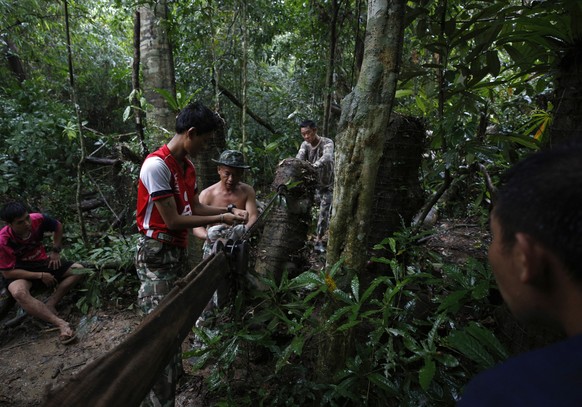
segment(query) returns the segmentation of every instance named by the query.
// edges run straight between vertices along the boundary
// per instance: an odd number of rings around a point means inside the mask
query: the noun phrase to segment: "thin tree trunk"
[[[75,89],[74,73],[72,59],[72,53],[70,35],[68,4],[67,0],[65,0],[64,3],[65,21],[67,48],[67,52],[69,76],[69,80],[71,91],[71,98],[76,114],[79,136],[80,156],[77,165],[77,186],[76,193],[77,213],[79,221],[81,236],[86,247],[89,247],[89,241],[87,235],[81,203],[81,187],[83,184],[83,170],[86,153],[82,125],[79,108],[77,101]]]
[[[329,133],[331,112],[332,98],[334,83],[335,65],[338,31],[338,17],[340,6],[337,0],[333,0],[331,4],[331,14],[329,47],[329,57],[327,67],[325,90],[324,107],[323,136],[330,137]]]
[[[247,54],[248,50],[247,37],[248,33],[247,26],[247,4],[246,0],[242,0],[242,14],[241,18],[242,38],[242,65],[241,69],[242,75],[242,101],[241,124],[241,142],[242,146],[241,150],[244,152],[244,147],[246,144],[247,133],[246,132],[246,123],[247,101],[248,79],[248,63]]]
[[[258,124],[264,127],[272,133],[275,134],[280,134],[274,127],[259,116],[252,110],[247,107],[246,111],[250,117],[254,119]],[[230,101],[238,107],[242,109],[243,103],[239,100],[236,97],[233,93],[219,84],[217,87],[222,95],[226,96]]]
[[[140,15],[139,11],[136,11],[134,17],[134,31],[133,40],[134,56],[132,66],[132,75],[133,97],[132,103],[135,117],[136,132],[140,142],[142,157],[146,157],[149,153],[147,146],[145,143],[143,108],[140,101],[139,94],[141,93],[140,84],[140,57],[141,59],[140,50]]]
[[[218,84],[220,83],[220,71],[218,62],[217,49],[216,45],[218,42],[216,37],[216,33],[214,21],[215,11],[214,6],[214,2],[211,0],[208,3],[210,19],[210,27],[211,37],[210,46],[212,58],[212,74],[213,76],[212,81],[214,93],[214,111],[220,112],[220,92]]]
[[[362,270],[367,262],[367,236],[370,223],[373,219],[372,207],[377,173],[392,109],[398,76],[401,53],[404,23],[405,0],[384,1],[380,0],[371,0],[368,4],[367,32],[362,69],[355,90],[344,99],[335,155],[336,165],[333,205],[334,210],[330,227],[330,242],[327,261],[329,265],[336,263],[341,257],[345,258],[345,265],[352,270]]]

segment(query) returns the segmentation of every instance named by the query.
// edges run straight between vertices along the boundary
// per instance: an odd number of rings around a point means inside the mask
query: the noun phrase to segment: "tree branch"
[[[250,116],[259,124],[264,127],[272,133],[276,134],[280,133],[276,131],[276,129],[247,107],[246,110],[249,116]],[[242,109],[243,105],[242,102],[237,99],[236,96],[226,89],[222,85],[218,84],[218,88],[223,95],[227,97],[230,101],[238,107]],[[216,82],[213,80],[213,85]]]

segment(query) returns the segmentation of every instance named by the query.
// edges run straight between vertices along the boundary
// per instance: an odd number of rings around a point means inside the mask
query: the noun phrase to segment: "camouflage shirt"
[[[334,179],[334,142],[330,139],[325,137],[319,136],[320,141],[314,148],[311,144],[305,141],[302,143],[298,152],[296,158],[308,161],[314,165],[318,170],[319,182],[319,188],[332,188]]]

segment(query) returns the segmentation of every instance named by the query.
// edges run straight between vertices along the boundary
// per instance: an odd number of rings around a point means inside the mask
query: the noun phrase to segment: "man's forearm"
[[[10,280],[23,279],[30,280],[41,279],[42,275],[42,272],[33,272],[25,270],[19,269],[15,269],[1,272],[5,278]]]

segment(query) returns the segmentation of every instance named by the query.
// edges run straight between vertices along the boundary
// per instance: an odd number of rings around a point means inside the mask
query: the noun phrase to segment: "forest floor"
[[[75,309],[72,300],[65,298],[59,312],[75,327],[78,339],[74,344],[62,345],[58,340],[58,332],[49,326],[30,317],[25,317],[22,322],[7,329],[5,323],[16,315],[18,307],[14,307],[6,318],[0,322],[0,402],[0,406],[28,407],[41,405],[48,390],[60,387],[91,362],[105,354],[125,339],[139,324],[142,318],[138,313],[126,304],[111,305],[84,316]],[[466,221],[444,222],[436,226],[432,235],[424,240],[425,244],[453,263],[461,262],[469,256],[482,259],[486,258],[488,235],[483,226],[470,221]],[[186,374],[181,380],[178,387],[176,406],[210,406],[206,392],[205,379],[207,372],[194,372],[184,360]],[[322,256],[313,255],[310,260],[313,269],[323,267]]]

